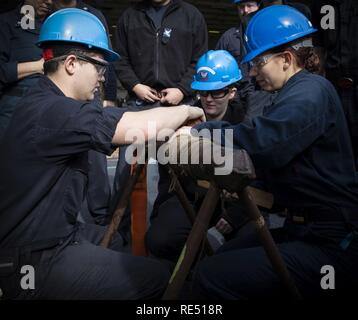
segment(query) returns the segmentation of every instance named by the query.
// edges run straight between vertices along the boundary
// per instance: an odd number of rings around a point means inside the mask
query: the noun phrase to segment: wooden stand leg
[[[122,219],[128,204],[131,194],[140,175],[145,165],[143,164],[137,164],[133,172],[128,181],[128,183],[123,192],[120,198],[116,209],[113,215],[111,222],[107,228],[104,236],[102,240],[100,245],[104,247],[108,247],[112,240],[113,236],[117,230],[120,223]]]
[[[220,191],[213,182],[211,185],[206,195],[185,245],[173,273],[168,286],[163,296],[162,300],[172,300],[177,299],[181,290],[185,280],[196,257],[203,239],[205,239],[209,223],[220,196]]]
[[[173,188],[183,208],[186,213],[189,220],[190,220],[191,224],[194,224],[196,216],[196,213],[192,205],[189,201],[179,181],[177,176],[173,171],[172,169],[168,168],[168,172],[171,178],[173,186]],[[205,239],[204,248],[205,252],[208,256],[213,255],[214,251],[206,237]]]
[[[291,294],[293,298],[297,300],[301,300],[302,298],[294,282],[278,249],[265,223],[265,221],[259,210],[255,204],[247,188],[239,193],[239,198],[243,205],[247,214],[254,222],[260,239],[266,253],[274,269],[277,273],[280,278]]]

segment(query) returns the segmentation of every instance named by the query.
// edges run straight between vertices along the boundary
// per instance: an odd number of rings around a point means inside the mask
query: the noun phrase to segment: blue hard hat
[[[312,23],[300,12],[292,7],[284,5],[273,5],[257,12],[250,21],[245,32],[245,42],[247,53],[242,62],[243,63],[247,63],[265,51],[307,36],[317,31],[317,30],[313,28]]]
[[[224,50],[210,50],[202,56],[198,61],[196,67],[196,73],[194,76],[194,80],[191,85],[192,90],[200,90],[204,91],[211,90],[218,90],[238,81],[242,78],[242,75],[236,60],[230,53]]]
[[[110,49],[106,30],[102,23],[95,15],[83,10],[74,8],[65,9],[59,10],[49,16],[43,24],[40,32],[39,41],[36,43],[40,46],[48,42],[57,42],[59,41],[76,43],[86,45],[90,48],[96,49],[103,52],[104,58],[108,61],[113,61],[118,60],[119,56],[117,53]]]

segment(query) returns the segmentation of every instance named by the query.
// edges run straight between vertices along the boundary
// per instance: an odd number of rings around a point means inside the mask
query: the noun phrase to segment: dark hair
[[[69,43],[64,42],[59,44],[58,42],[56,43],[49,43],[44,46],[43,49],[52,49],[53,54],[54,58],[57,57],[64,56],[72,54],[93,55],[101,51],[90,49],[85,45]],[[47,75],[55,73],[57,71],[61,61],[57,60],[49,60],[44,63],[44,74]]]
[[[298,67],[303,68],[312,73],[319,74],[323,74],[323,66],[322,59],[318,48],[312,47],[302,47],[296,50],[289,44],[285,44],[270,51],[273,53],[279,53],[284,51],[288,51],[292,53],[296,60]]]

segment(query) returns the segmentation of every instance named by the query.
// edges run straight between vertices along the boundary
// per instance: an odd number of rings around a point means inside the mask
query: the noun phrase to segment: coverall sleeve
[[[215,129],[221,129],[221,140],[224,144],[226,130],[232,130],[233,134],[233,142],[235,147],[242,148],[248,152],[257,168],[269,169],[283,167],[295,157],[301,153],[327,131],[328,127],[334,125],[333,118],[328,114],[336,111],[330,110],[329,103],[329,96],[323,91],[326,90],[315,83],[311,83],[311,87],[307,89],[307,82],[297,85],[285,94],[279,95],[274,102],[263,116],[257,116],[252,119],[250,124],[241,124],[233,126],[226,122],[207,122],[197,126],[196,129],[208,128],[211,132]]]
[[[117,147],[111,143],[118,123],[126,110],[123,108],[110,107],[104,108],[100,108],[92,103],[88,103],[73,105],[65,105],[59,102],[52,107],[47,109],[41,117],[34,129],[33,133],[35,146],[40,155],[51,160],[52,158],[56,161],[63,159],[67,159],[70,155],[93,150],[110,155]]]

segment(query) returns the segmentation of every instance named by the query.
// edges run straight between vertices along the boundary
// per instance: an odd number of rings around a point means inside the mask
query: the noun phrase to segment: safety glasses
[[[201,96],[206,98],[207,97],[210,95],[213,99],[219,99],[223,98],[229,93],[230,89],[226,88],[228,89],[221,90],[205,91],[198,91],[198,94]]]
[[[100,61],[89,56],[78,53],[73,53],[74,56],[79,60],[87,62],[92,64],[95,68],[99,77],[102,78],[104,75],[106,71],[109,64],[109,63],[103,60]],[[66,55],[64,55],[49,59],[49,60],[46,61],[62,61],[66,59],[70,54]]]
[[[282,52],[278,53],[272,54],[269,54],[255,58],[255,59],[249,62],[250,68],[255,68],[260,69],[264,67],[270,60],[276,56],[282,55]]]
[[[100,61],[89,56],[80,54],[75,54],[76,57],[80,60],[90,63],[95,67],[99,77],[103,77],[106,71],[109,64],[105,61]]]

